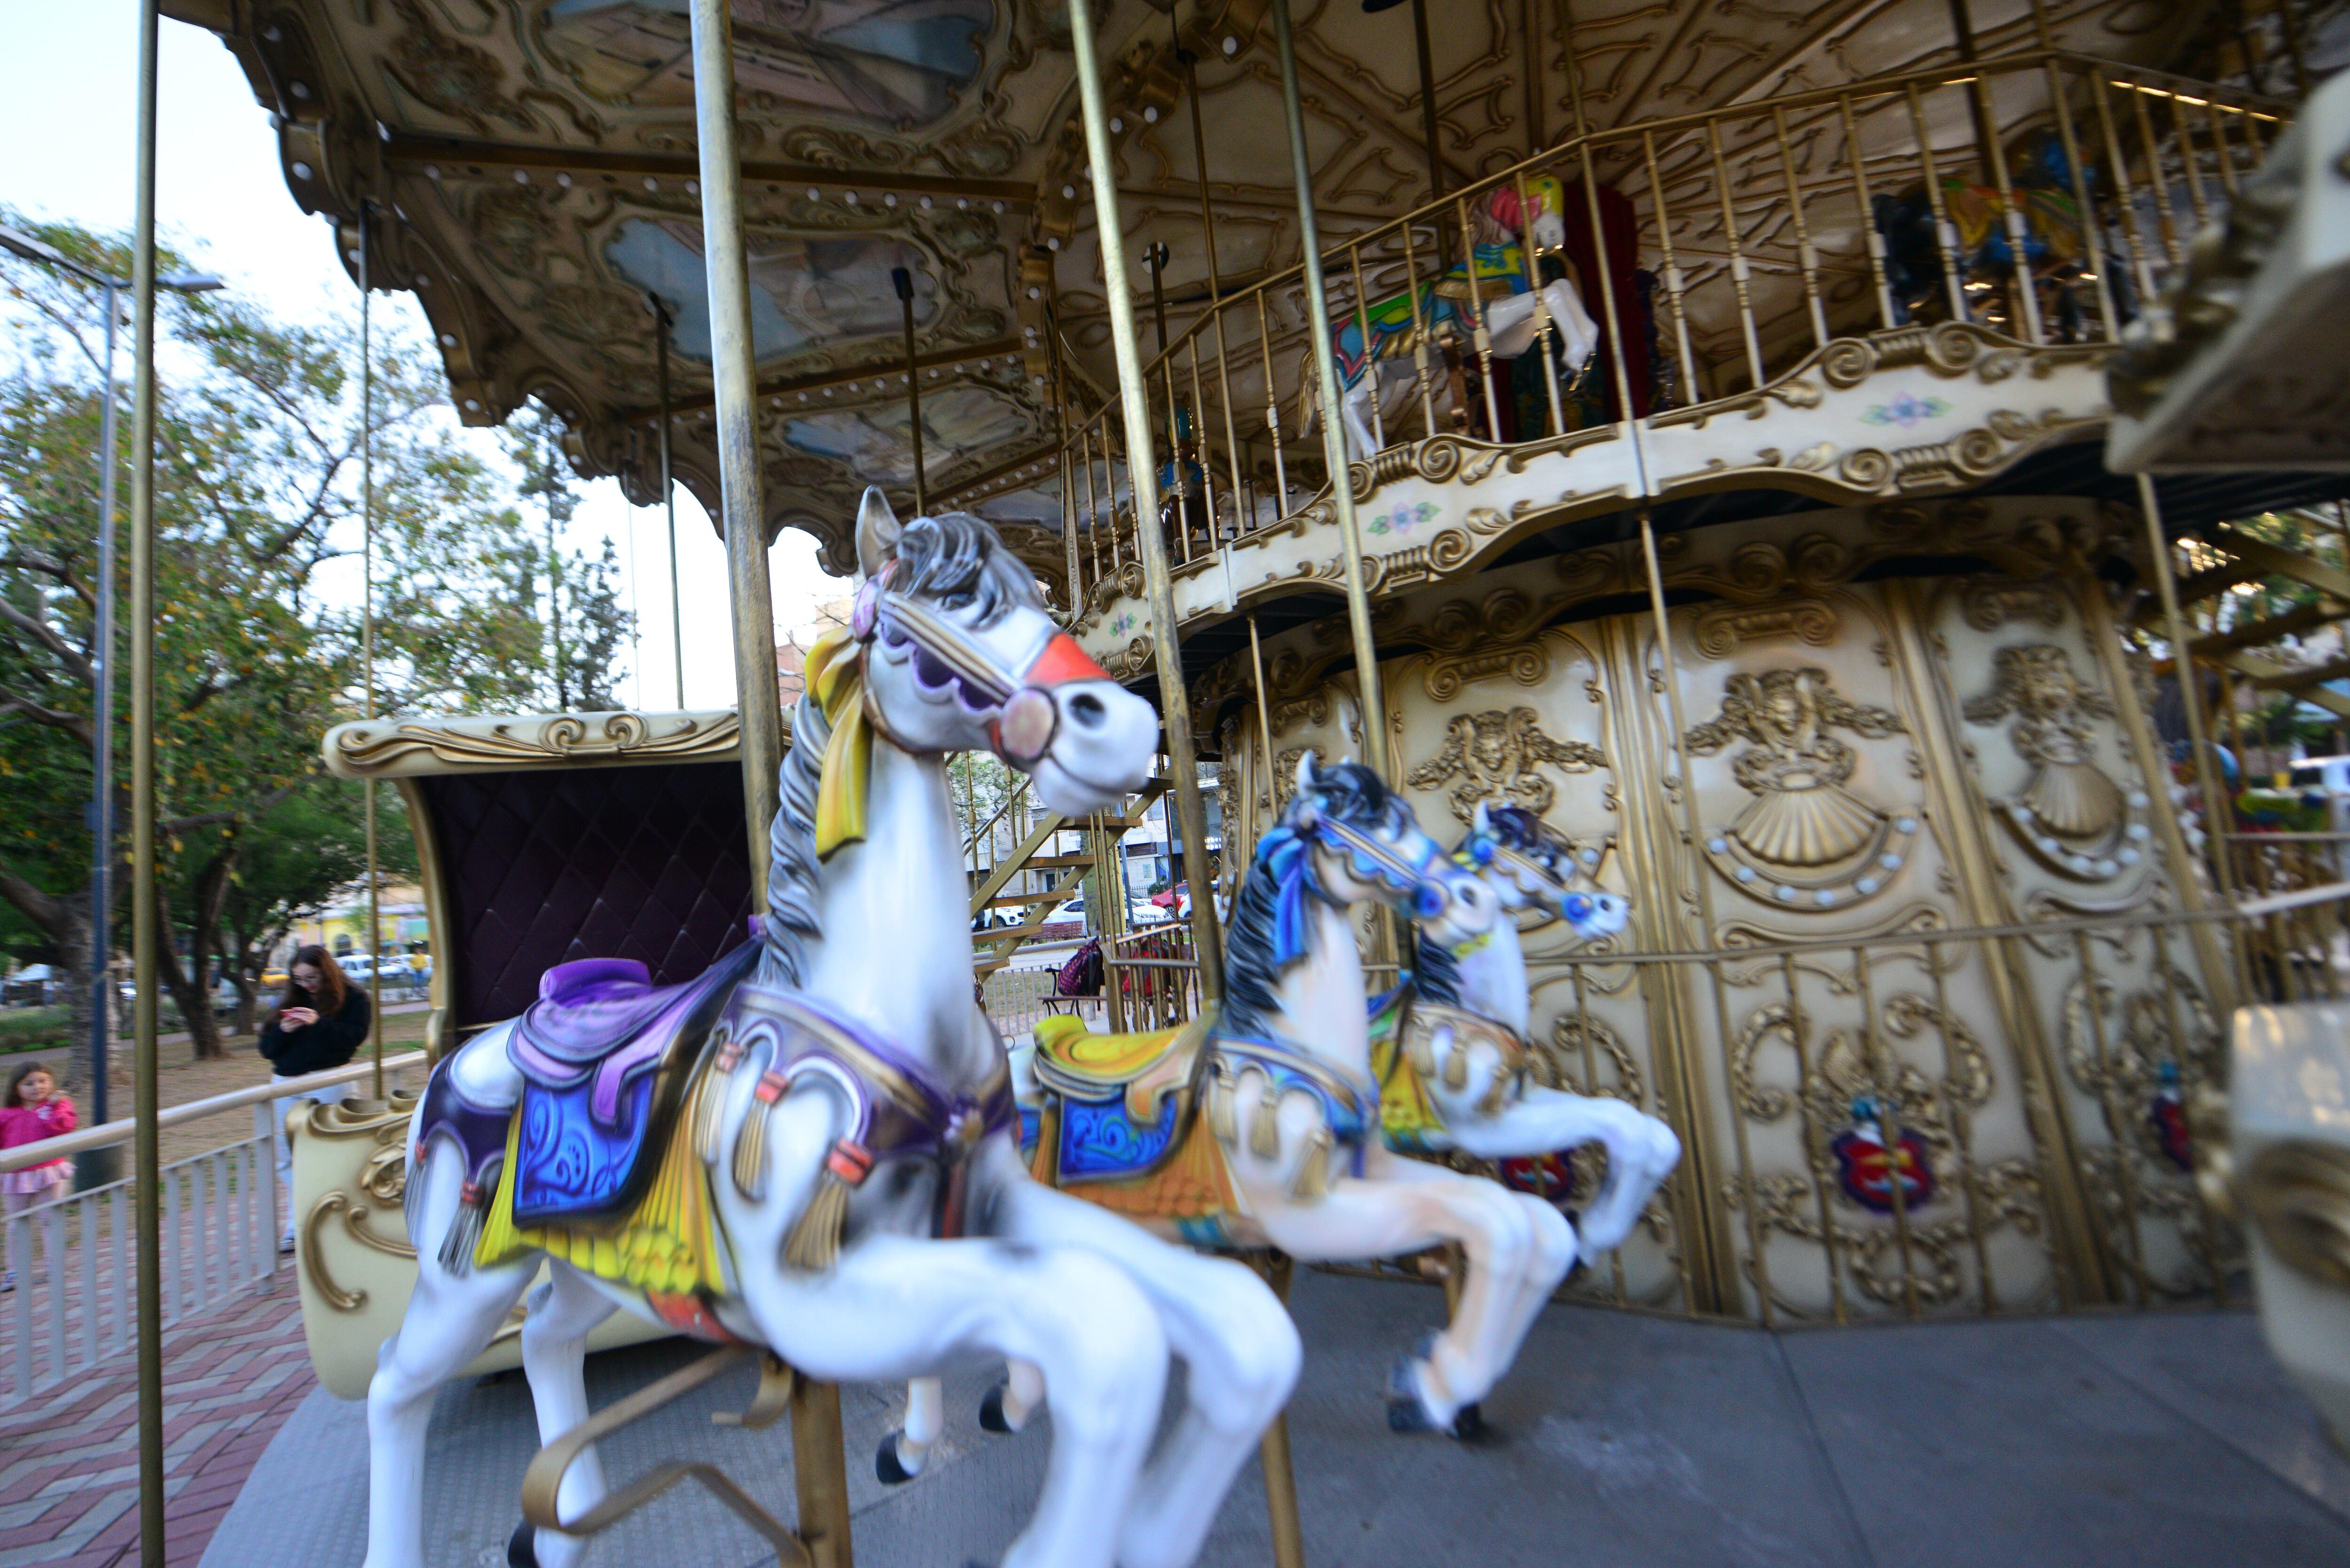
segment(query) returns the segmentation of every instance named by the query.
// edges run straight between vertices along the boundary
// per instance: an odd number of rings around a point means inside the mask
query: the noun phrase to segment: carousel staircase
[[[1020,926],[975,933],[974,947],[988,946],[989,951],[974,953],[974,977],[982,981],[1007,966],[1023,948],[1038,940],[1055,906],[1076,895],[1085,876],[1099,863],[1097,853],[1045,853],[1060,833],[1078,829],[1117,840],[1144,822],[1148,810],[1168,788],[1168,780],[1154,777],[1139,792],[1128,797],[1117,814],[1074,819],[1048,811],[1021,843],[992,866],[975,871],[969,912],[975,918],[991,909],[1022,909],[1031,912]],[[1028,871],[1041,874],[1043,888],[1008,894],[1003,890]]]
[[[2350,719],[2350,698],[2327,689],[2326,683],[2350,678],[2350,656],[2306,665],[2287,665],[2259,651],[2286,638],[2299,638],[2350,618],[2350,570],[2220,523],[2198,530],[2211,564],[2180,579],[2177,589],[2182,612],[2242,586],[2282,577],[2310,596],[2284,608],[2193,639],[2189,647],[2193,657],[2209,664],[2224,667],[2259,689],[2286,692],[2337,716]],[[2137,618],[2158,632],[2164,613],[2158,601],[2149,600]],[[2303,517],[2314,529],[2331,529],[2315,518]]]

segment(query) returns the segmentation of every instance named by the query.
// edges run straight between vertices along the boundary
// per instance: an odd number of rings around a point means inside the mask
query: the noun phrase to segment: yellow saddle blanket
[[[1120,1035],[1094,1033],[1078,1019],[1061,1014],[1043,1021],[1035,1032],[1036,1075],[1046,1093],[1032,1168],[1035,1179],[1138,1220],[1211,1220],[1241,1211],[1222,1153],[1195,1105],[1211,1018],[1197,1018],[1180,1028]]]
[[[1035,1066],[1040,1084],[1055,1093],[1087,1101],[1101,1101],[1123,1091],[1127,1114],[1139,1125],[1157,1124],[1169,1096],[1176,1096],[1178,1121],[1187,1116],[1211,1021],[1206,1014],[1175,1029],[1121,1034],[1097,1033],[1087,1028],[1082,1019],[1064,1014],[1045,1018],[1035,1029]]]

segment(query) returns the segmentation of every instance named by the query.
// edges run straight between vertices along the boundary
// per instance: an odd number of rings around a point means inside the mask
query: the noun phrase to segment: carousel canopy
[[[1065,406],[1092,407],[1114,380],[1066,9],[1008,0],[734,0],[734,20],[769,528],[805,527],[837,571],[852,565],[849,523],[862,485],[910,491],[914,466],[895,268],[910,272],[930,487],[993,518],[1046,576],[1060,575],[1052,333],[1066,345]],[[166,0],[166,12],[220,35],[278,127],[287,187],[306,208],[330,217],[355,275],[361,214],[369,215],[372,278],[415,293],[432,324],[462,417],[491,425],[536,396],[566,417],[581,472],[617,475],[640,504],[657,493],[658,334],[668,337],[678,475],[715,514],[718,496],[687,0]],[[1429,6],[1439,177],[1453,191],[1574,133],[1681,116],[2035,45],[2033,11],[2020,0],[1978,3],[1963,46],[1947,0],[1856,0],[1812,9],[1738,0],[1669,0],[1645,5],[1492,1]],[[1132,247],[1161,246],[1166,331],[1179,335],[1208,300],[1295,264],[1299,243],[1268,0],[1113,0],[1098,8],[1124,209]],[[1300,65],[1315,198],[1326,243],[1341,243],[1429,200],[1432,176],[1410,5],[1334,0],[1297,6]],[[2053,41],[2089,55],[2156,66],[2209,40],[2217,8],[2048,0]],[[1305,337],[1302,311],[1268,323],[1268,365],[1294,362]],[[1639,184],[1636,149],[1615,143],[1596,169],[1602,184]],[[1718,169],[1776,181],[1777,163],[1729,146]],[[1698,225],[1716,168],[1675,171]],[[1702,234],[1691,233],[1684,266],[1710,265]],[[1694,332],[1738,335],[1736,322],[1696,320]],[[1582,63],[1580,110],[1565,67]]]

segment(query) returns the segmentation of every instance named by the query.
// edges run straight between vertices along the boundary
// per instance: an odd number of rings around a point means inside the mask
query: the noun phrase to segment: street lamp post
[[[0,247],[26,259],[69,272],[101,289],[105,321],[103,376],[104,389],[98,460],[99,472],[99,569],[93,643],[94,700],[93,792],[87,814],[92,842],[89,900],[91,1017],[89,1047],[92,1077],[87,1098],[91,1126],[109,1120],[108,1087],[111,1015],[109,899],[111,840],[113,611],[117,568],[115,519],[116,389],[114,362],[120,294],[131,286],[82,265],[34,236],[0,224]],[[76,1157],[77,1190],[84,1190],[115,1180],[120,1173],[120,1148],[87,1150]],[[157,279],[159,286],[191,294],[224,288],[220,278],[200,274],[174,274]]]

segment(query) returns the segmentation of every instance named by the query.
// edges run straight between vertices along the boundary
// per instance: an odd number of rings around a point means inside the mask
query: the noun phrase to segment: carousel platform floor
[[[2267,1356],[2249,1314],[2210,1312],[2003,1321],[1779,1334],[1566,1307],[1547,1312],[1488,1413],[1497,1436],[1477,1448],[1387,1432],[1378,1392],[1390,1358],[1441,1316],[1441,1295],[1429,1288],[1300,1272],[1293,1303],[1309,1350],[1290,1417],[1309,1562],[1318,1568],[1804,1565],[2187,1565],[2244,1568],[2350,1562],[2350,1467],[2326,1444],[2314,1415]],[[986,1375],[950,1380],[950,1430],[928,1474],[898,1490],[876,1482],[869,1456],[898,1414],[899,1390],[843,1391],[860,1568],[948,1568],[997,1561],[1036,1495],[1046,1446],[1043,1423],[1013,1438],[981,1432],[974,1416]],[[211,1542],[203,1568],[359,1564],[363,1554],[366,1502],[364,1410],[316,1390],[285,1424]],[[513,1376],[443,1391],[429,1446],[431,1568],[500,1568],[534,1435],[525,1387]],[[747,1399],[747,1371],[608,1442],[604,1459],[615,1481],[687,1453],[720,1463],[781,1518],[791,1517],[787,1422],[759,1434],[713,1427],[708,1414]],[[735,1568],[774,1560],[713,1499],[681,1489],[613,1530],[590,1556],[605,1568]],[[1270,1561],[1261,1484],[1253,1464],[1227,1501],[1204,1562],[1217,1568],[1263,1568]],[[698,1352],[675,1343],[608,1353],[590,1362],[590,1393],[600,1405],[673,1368]]]

